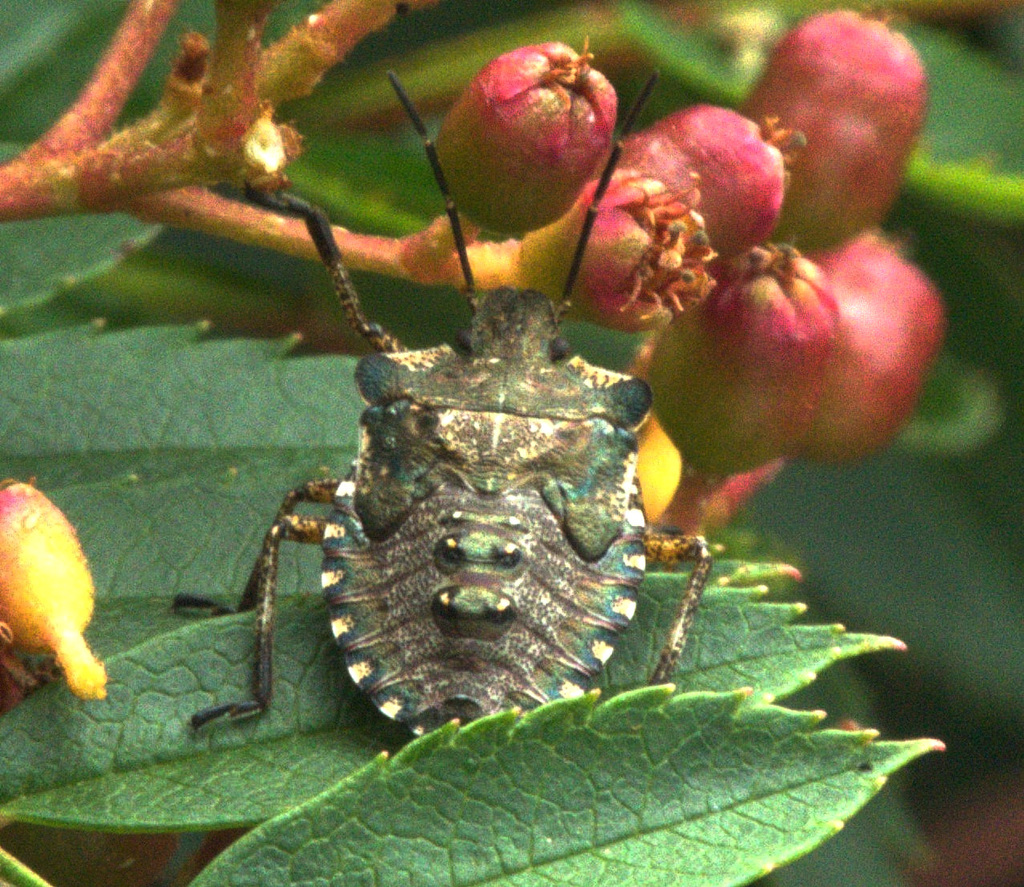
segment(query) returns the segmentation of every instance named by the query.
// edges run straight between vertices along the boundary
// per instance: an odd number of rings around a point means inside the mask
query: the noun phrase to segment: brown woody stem
[[[203,188],[190,187],[136,199],[130,208],[134,215],[142,219],[226,237],[244,243],[307,259],[317,259],[317,254],[303,222],[297,219],[284,217],[252,205],[220,196]],[[453,248],[447,219],[441,216],[424,230],[401,238],[360,234],[335,225],[333,231],[344,261],[350,269],[375,272],[427,284],[462,286],[462,274]],[[513,281],[520,243],[514,240],[503,243],[476,243],[469,246],[470,259],[482,287],[489,288]]]
[[[395,15],[396,3],[391,0],[331,0],[265,51],[259,70],[258,91],[261,98],[275,105],[284,101],[308,95],[329,68],[343,60],[352,48],[369,34],[383,28]],[[405,4],[409,11],[434,5],[439,0],[415,0]]]
[[[243,0],[218,0],[216,7],[216,36],[213,46],[210,69],[196,121],[196,131],[205,151],[212,157],[234,158],[251,126],[260,115],[261,109],[256,90],[256,71],[260,58],[262,37],[267,18],[277,0],[254,2]]]

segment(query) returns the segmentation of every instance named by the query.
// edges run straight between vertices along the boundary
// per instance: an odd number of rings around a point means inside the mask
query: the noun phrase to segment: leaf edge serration
[[[817,781],[853,779],[846,802],[810,828],[810,834],[742,866],[742,871],[723,879],[694,881],[701,884],[741,885],[805,854],[832,835],[885,784],[887,775],[915,758],[942,745],[932,740],[878,741],[875,730],[816,729],[824,712],[800,712],[752,701],[750,691],[678,693],[669,685],[627,691],[601,703],[595,691],[575,699],[557,701],[527,713],[503,712],[461,727],[452,723],[416,740],[388,759],[384,754],[311,800],[264,824],[225,853],[195,882],[196,886],[237,883],[228,879],[232,871],[260,869],[250,853],[259,854],[262,839],[290,823],[301,823],[314,810],[318,814],[309,821],[321,822],[324,806],[346,795],[355,802],[346,820],[356,822],[364,806],[358,803],[360,795],[379,781],[400,780],[401,776],[439,753],[452,753],[460,760],[487,760],[486,749],[497,755],[514,745],[572,743],[575,731],[586,730],[612,741],[644,720],[651,717],[678,717],[699,702],[712,703],[739,727],[744,719],[759,718],[769,724],[788,719],[791,735],[815,737],[851,751],[866,750],[871,761],[828,774]],[[482,878],[479,883],[535,883],[528,878],[522,882],[516,879],[536,866]],[[589,866],[604,848],[600,845],[577,848],[567,854],[569,867],[577,856]],[[675,831],[679,823],[648,828],[618,841],[645,843],[652,833]],[[542,859],[537,866],[562,866],[566,859]],[[472,884],[476,881],[452,879],[429,882],[443,884]],[[547,872],[550,883],[578,883]],[[278,842],[267,843],[275,855],[285,852]],[[384,794],[401,799],[404,791],[396,788]],[[652,771],[669,760],[668,755],[652,763]],[[315,843],[331,839],[310,834],[308,840]],[[305,884],[304,879],[279,883]],[[792,787],[776,794],[799,791]],[[585,762],[575,762],[574,766],[585,767]],[[870,773],[857,771],[870,766]],[[715,811],[715,817],[729,811]]]

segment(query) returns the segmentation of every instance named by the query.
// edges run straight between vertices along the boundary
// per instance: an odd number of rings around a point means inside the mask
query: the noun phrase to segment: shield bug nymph
[[[211,707],[192,716],[194,728],[221,716],[240,717],[268,707],[272,688],[271,637],[279,544],[283,539],[322,545],[322,584],[333,630],[352,678],[382,712],[420,734],[455,718],[465,721],[513,707],[523,709],[585,692],[613,651],[618,635],[629,624],[648,560],[695,562],[651,682],[665,682],[675,666],[710,569],[711,559],[702,537],[656,532],[646,525],[636,473],[636,430],[648,416],[652,394],[644,381],[597,367],[572,354],[558,327],[567,299],[557,306],[543,293],[506,287],[476,293],[460,222],[426,129],[393,74],[392,83],[422,138],[450,218],[473,315],[470,328],[457,337],[457,345],[410,351],[363,313],[324,212],[290,195],[247,191],[253,202],[304,219],[351,325],[375,350],[358,363],[355,381],[365,402],[358,456],[346,479],[313,481],[287,494],[265,539],[238,609],[257,611],[258,640],[252,699]],[[564,293],[572,290],[594,214],[615,169],[620,141],[605,166],[577,245]],[[294,513],[304,501],[333,506],[322,519]],[[178,606],[209,606],[202,598],[178,597]],[[631,127],[644,95],[628,116],[623,135]]]

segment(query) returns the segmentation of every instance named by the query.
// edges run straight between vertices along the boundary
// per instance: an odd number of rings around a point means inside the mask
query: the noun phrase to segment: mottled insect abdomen
[[[330,609],[332,629],[345,653],[350,676],[386,715],[406,723],[418,734],[456,717],[467,720],[513,707],[530,708],[554,698],[574,696],[584,692],[613,651],[616,637],[633,616],[637,586],[643,578],[643,545],[638,528],[624,522],[620,536],[595,563],[586,563],[571,547],[549,507],[536,490],[520,490],[493,497],[446,485],[415,505],[399,529],[379,543],[367,540],[352,509],[351,484],[342,484],[325,538],[324,591]]]

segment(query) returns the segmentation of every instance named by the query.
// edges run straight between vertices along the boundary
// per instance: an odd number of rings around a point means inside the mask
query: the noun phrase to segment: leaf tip
[[[886,649],[901,652],[906,652],[908,648],[906,643],[897,638],[888,636],[878,636],[877,642],[880,649]]]
[[[782,579],[801,582],[803,578],[801,573],[797,568],[785,563],[757,563],[755,564],[743,564],[739,566],[730,573],[719,578],[717,583],[723,586],[730,585],[746,587],[754,587],[759,591],[763,588],[767,591],[764,582],[776,579]]]
[[[778,575],[796,582],[803,582],[803,577],[801,571],[793,565],[785,564],[777,564]]]

